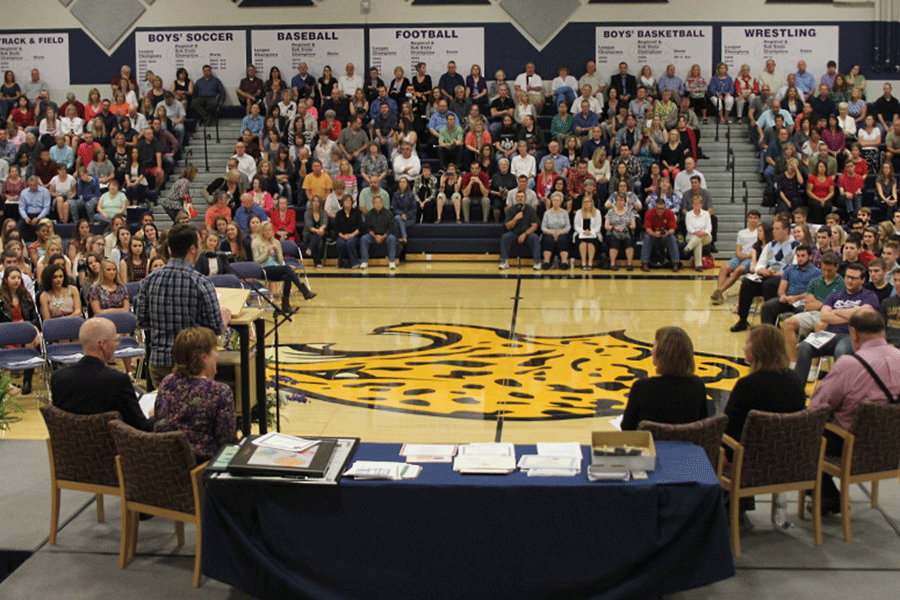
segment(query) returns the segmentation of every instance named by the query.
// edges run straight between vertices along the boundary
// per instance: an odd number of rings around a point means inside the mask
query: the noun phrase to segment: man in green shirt
[[[448,162],[454,163],[459,171],[461,155],[464,142],[464,135],[462,130],[456,123],[456,116],[452,113],[447,113],[447,125],[439,131],[438,144],[438,154],[441,170],[446,170]]]
[[[808,285],[805,297],[804,311],[790,317],[782,322],[786,343],[790,357],[792,368],[797,359],[797,349],[798,339],[813,332],[819,319],[819,313],[825,299],[832,293],[845,287],[845,283],[842,277],[837,273],[840,259],[834,252],[826,252],[821,259],[822,276],[812,280]]]

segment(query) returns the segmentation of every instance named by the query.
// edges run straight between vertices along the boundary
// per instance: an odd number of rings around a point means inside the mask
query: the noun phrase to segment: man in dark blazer
[[[79,362],[54,372],[51,379],[52,402],[55,406],[70,413],[81,414],[95,414],[117,410],[125,423],[144,431],[153,431],[152,421],[147,419],[142,412],[129,375],[106,365],[112,359],[117,343],[116,329],[111,320],[96,316],[86,321],[78,332],[84,355]]]
[[[610,82],[610,88],[616,87],[620,101],[625,100],[626,104],[636,96],[637,88],[637,82],[635,76],[628,73],[628,67],[627,63],[623,62],[619,64],[619,73],[611,75]]]

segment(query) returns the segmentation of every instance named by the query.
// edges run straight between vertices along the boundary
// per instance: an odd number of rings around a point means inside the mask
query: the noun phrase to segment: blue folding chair
[[[51,371],[54,363],[67,365],[77,363],[83,356],[83,349],[80,342],[65,342],[61,340],[78,340],[80,328],[85,321],[81,316],[51,318],[43,321],[43,335],[45,347],[45,353],[48,365]]]
[[[129,301],[133,311],[135,306],[135,301],[140,288],[141,282],[127,282],[125,286],[129,296]]]
[[[113,356],[117,359],[135,358],[139,359],[145,356],[145,350],[142,343],[137,340],[135,336],[137,328],[137,318],[135,314],[130,312],[108,312],[96,316],[105,318],[113,322],[119,335],[118,344]],[[136,368],[135,372],[140,374],[140,368]]]
[[[207,277],[214,286],[214,287],[227,288],[242,289],[243,287],[240,280],[236,275],[230,274],[219,274],[217,275],[211,275]]]
[[[293,268],[302,272],[307,287],[310,287],[308,278],[306,274],[305,266],[299,246],[291,240],[281,240],[281,246],[285,264]]]
[[[250,297],[256,299],[260,307],[263,307],[261,297],[271,295],[268,285],[268,281],[265,272],[260,264],[254,261],[231,262],[230,267],[233,272],[241,281],[242,287],[250,290]]]
[[[33,348],[24,346],[34,341],[36,333],[35,327],[29,322],[14,322],[0,323],[0,369],[11,371],[23,371],[33,369],[42,370],[46,363],[45,358],[42,354]],[[49,398],[49,385],[45,376],[45,384],[47,392]],[[23,346],[9,348],[8,346]]]

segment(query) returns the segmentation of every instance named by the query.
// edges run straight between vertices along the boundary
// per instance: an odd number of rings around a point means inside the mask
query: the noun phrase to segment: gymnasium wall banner
[[[409,27],[407,28],[373,28],[369,30],[370,52],[370,64],[378,68],[382,78],[386,81],[392,78],[394,69],[398,66],[403,67],[406,77],[411,78],[415,73],[415,65],[420,62],[424,62],[435,86],[441,75],[447,71],[447,62],[454,60],[457,66],[457,72],[465,78],[469,74],[472,64],[480,65],[482,76],[492,79],[494,74],[485,74],[484,27]]]
[[[135,31],[135,40],[137,80],[141,83],[142,90],[146,89],[145,76],[148,69],[161,78],[165,89],[169,89],[177,70],[182,67],[187,70],[189,78],[195,81],[203,76],[202,67],[209,63],[215,76],[223,83],[231,98],[241,79],[246,76],[246,34],[245,30],[177,30]]]
[[[629,67],[629,73],[637,77],[643,65],[649,65],[656,79],[664,75],[668,64],[675,64],[677,77],[685,79],[692,64],[699,64],[703,72],[708,74],[711,67],[712,59],[713,27],[709,26],[654,26],[630,25],[628,26],[596,27],[596,69],[607,78],[618,71],[618,64],[625,61]]]
[[[20,87],[31,80],[31,71],[34,67],[39,70],[41,79],[46,81],[51,90],[67,90],[70,86],[69,53],[69,33],[25,32],[16,33],[0,33],[0,73],[11,69]]]
[[[276,65],[288,83],[296,73],[298,64],[304,61],[307,65],[309,73],[318,79],[322,74],[323,66],[331,66],[333,78],[338,78],[345,74],[346,63],[354,63],[355,74],[365,79],[366,75],[364,61],[364,36],[362,28],[344,29],[308,29],[253,30],[251,34],[252,62],[264,79],[268,78],[269,69]]]
[[[839,26],[776,26],[754,25],[736,27],[721,27],[722,61],[729,65],[729,73],[733,76],[741,64],[748,63],[751,67],[751,73],[759,73],[764,69],[765,61],[771,58],[776,62],[776,69],[786,75],[796,71],[797,62],[802,59],[807,63],[807,71],[813,74],[817,81],[826,70],[828,60],[837,60],[839,55]],[[839,65],[844,71],[849,71],[849,65]]]

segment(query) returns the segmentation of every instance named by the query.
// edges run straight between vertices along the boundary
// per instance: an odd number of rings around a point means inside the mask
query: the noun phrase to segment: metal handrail
[[[206,132],[205,125],[204,128],[203,136],[204,146],[204,151],[205,171],[210,173],[210,169],[208,153],[208,142],[211,138],[210,134]]]
[[[749,208],[749,192],[746,181],[743,181],[742,184],[744,190],[743,194],[744,212],[744,222],[745,228],[747,225],[747,215]]]
[[[735,154],[731,144],[731,133],[730,128],[726,132],[726,140],[727,144],[726,151],[726,165],[725,167],[726,171],[731,171],[731,197],[730,202],[734,204],[735,200],[736,168],[735,167]]]

